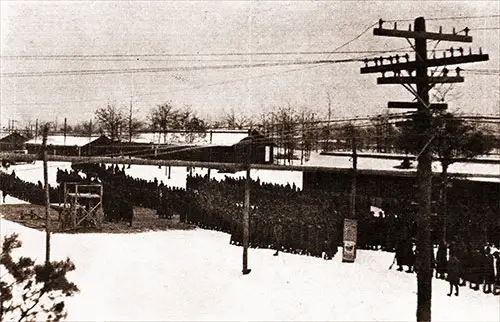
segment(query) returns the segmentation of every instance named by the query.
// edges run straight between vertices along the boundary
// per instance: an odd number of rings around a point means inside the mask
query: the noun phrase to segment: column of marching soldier
[[[244,194],[244,178],[228,178],[219,182],[200,176],[187,176],[187,190],[168,187],[155,180],[150,181],[126,176],[124,167],[93,164],[73,165],[73,171],[58,170],[56,182],[101,182],[104,186],[103,204],[107,221],[126,220],[132,225],[134,206],[156,209],[159,218],[170,218],[175,214],[179,215],[181,221],[195,224],[203,228],[222,231],[231,234],[230,243],[238,245],[242,244],[242,202]],[[281,251],[303,254],[331,259],[341,244],[343,216],[349,210],[349,196],[334,194],[320,190],[302,191],[293,186],[262,183],[258,180],[251,182],[250,247],[270,248]],[[466,243],[458,235],[450,245],[442,242],[438,249],[435,260],[436,278],[447,278],[458,295],[458,285],[468,281],[471,288],[478,289],[481,283],[485,292],[500,293],[500,267],[499,252],[470,242]],[[419,268],[415,264],[415,251],[411,239],[415,234],[415,223],[397,212],[398,207],[385,207],[392,210],[377,217],[370,210],[371,199],[361,196],[357,198],[358,248],[395,251],[395,257],[400,271],[405,264],[410,272]],[[9,194],[36,204],[44,204],[44,195],[42,183],[35,184],[19,180],[13,171],[10,175],[0,172],[0,188],[4,196]],[[61,185],[50,190],[52,202],[63,202]],[[443,255],[448,247],[449,254]],[[79,173],[85,173],[85,180]],[[405,211],[404,207],[398,211]]]

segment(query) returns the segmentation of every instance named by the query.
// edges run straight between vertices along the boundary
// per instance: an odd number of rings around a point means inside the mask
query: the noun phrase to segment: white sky
[[[500,14],[500,1],[387,1],[383,2],[355,1],[245,1],[56,1],[1,1],[1,55],[93,55],[267,52],[302,51],[331,51],[355,37],[380,18],[387,20],[398,19],[480,16]],[[5,127],[9,119],[16,119],[20,124],[32,120],[62,120],[67,117],[69,123],[91,119],[96,109],[105,105],[108,100],[127,107],[131,99],[143,118],[154,105],[170,100],[178,107],[189,105],[203,117],[220,115],[232,109],[248,116],[257,115],[281,104],[308,107],[325,116],[327,107],[326,92],[331,91],[335,117],[381,113],[389,100],[411,100],[412,96],[399,85],[376,85],[377,74],[360,75],[361,62],[314,67],[294,66],[241,69],[99,75],[1,78],[1,124]],[[131,61],[116,61],[117,57],[56,60],[18,60],[2,58],[1,73],[96,69],[150,68],[201,65],[232,64],[221,59],[235,59],[237,64],[260,60],[301,59],[305,60],[324,59],[329,55],[252,56],[157,57],[128,57]],[[467,113],[500,114],[499,76],[465,74],[465,83],[455,84],[446,97],[452,110]],[[474,41],[471,46],[476,54],[480,46],[490,57],[490,61],[463,65],[463,68],[500,70],[500,29],[471,31]],[[384,50],[409,46],[403,38],[374,37],[371,30],[341,50]],[[436,32],[441,24],[444,32],[450,33],[452,29],[500,27],[500,17],[479,19],[437,20],[427,21],[427,30]],[[463,46],[468,49],[469,44],[441,42],[436,49]],[[329,58],[336,59],[365,56],[367,54],[332,54]],[[408,29],[408,22],[399,22],[398,27]]]

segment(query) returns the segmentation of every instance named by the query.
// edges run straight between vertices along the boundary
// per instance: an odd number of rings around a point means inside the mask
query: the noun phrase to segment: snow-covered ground
[[[186,188],[187,167],[174,167],[139,165],[124,166],[126,174],[136,178],[151,180],[155,178],[168,186]],[[449,173],[471,174],[470,180],[500,182],[500,163],[469,163],[457,162],[450,166]],[[302,189],[303,179],[301,171],[280,171],[251,169],[251,176],[255,181],[258,177],[261,182],[279,184],[295,184],[297,188]],[[322,155],[313,151],[309,161],[304,162],[304,166],[318,167],[325,166],[343,168],[352,168],[352,160],[350,156],[334,155]],[[23,180],[35,183],[39,181],[43,182],[42,161],[37,161],[33,164],[27,164],[11,166],[7,169],[1,167],[0,171],[8,173],[15,171],[16,175]],[[375,169],[389,171],[416,171],[416,161],[414,167],[408,170],[399,170],[395,167],[401,165],[401,160],[376,158],[372,157],[359,157],[358,162],[358,169],[371,170]],[[57,168],[70,170],[71,162],[49,162],[48,172],[50,185],[56,185]],[[221,181],[225,176],[236,178],[245,176],[245,170],[233,174],[227,173],[220,173],[216,170],[211,170],[211,177]],[[208,168],[195,168],[193,174],[207,175]],[[439,173],[441,169],[440,163],[436,160],[433,164],[433,171]],[[301,160],[294,160],[292,164],[299,165]],[[170,177],[168,172],[170,168]]]
[[[24,181],[31,182],[36,184],[39,181],[43,183],[43,161],[35,161],[35,163],[31,163],[15,165],[11,166],[7,169],[0,166],[0,171],[10,174],[14,171],[17,177]],[[56,179],[57,173],[57,169],[66,170],[71,170],[71,162],[48,162],[48,181],[49,185],[53,186],[57,185]]]
[[[349,321],[415,321],[416,296],[416,275],[388,270],[394,254],[378,251],[358,251],[356,263],[341,263],[341,250],[332,261],[286,253],[273,258],[273,250],[249,249],[249,266],[253,271],[244,277],[241,273],[242,248],[229,245],[229,235],[219,232],[197,229],[190,231],[172,231],[131,234],[60,234],[52,235],[52,260],[71,258],[77,267],[70,277],[82,291],[66,301],[69,321],[214,321],[306,321],[334,320]],[[459,297],[447,297],[448,284],[441,280],[433,280],[433,321],[500,321],[500,297],[463,287]],[[45,246],[43,233],[0,219],[1,236],[15,232],[19,233],[24,246],[16,254],[28,255],[43,262]]]
[[[5,201],[4,203],[3,198],[3,191],[0,190],[0,205],[3,204],[27,204],[29,203],[25,201],[11,196],[9,195],[6,196]]]
[[[169,186],[174,187],[186,188],[186,179],[189,172],[186,167],[170,167],[170,179],[168,175],[168,167],[162,166],[163,167],[143,165],[125,165],[125,173],[135,178],[139,178],[152,181],[155,177],[159,181]],[[284,171],[262,170],[253,169],[251,172],[252,179],[260,178],[261,182],[280,184],[286,185],[288,182],[291,186],[294,182],[297,187],[302,188],[302,172],[298,171]],[[19,178],[25,181],[36,183],[40,180],[43,184],[43,162],[37,161],[33,164],[23,164],[10,166],[8,169],[0,168],[0,171],[10,174],[13,170]],[[56,179],[57,169],[66,170],[71,170],[71,162],[48,162],[48,180],[50,185],[57,186]],[[229,173],[220,173],[216,170],[211,170],[211,177],[221,181],[226,176],[236,178],[245,176],[245,171],[241,171],[233,174]],[[195,168],[192,174],[206,175],[208,172],[208,168]]]
[[[174,187],[186,188],[186,178],[189,172],[186,167],[163,167],[142,165],[131,165],[129,169],[127,165],[125,168],[125,173],[135,178],[140,178],[148,180],[154,180],[154,178],[169,186]],[[262,170],[252,169],[250,175],[252,179],[257,180],[258,177],[262,182],[286,185],[288,182],[291,186],[294,182],[297,187],[302,188],[302,172],[298,171],[284,171]],[[237,178],[246,176],[246,171],[241,171],[234,173],[219,173],[218,170],[212,170],[209,176],[213,179],[222,180],[226,177]],[[204,176],[208,174],[208,168],[196,168],[192,171],[193,175],[198,174]],[[170,170],[170,176],[168,175]]]

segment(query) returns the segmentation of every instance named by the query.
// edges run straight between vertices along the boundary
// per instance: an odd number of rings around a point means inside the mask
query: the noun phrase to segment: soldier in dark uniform
[[[447,264],[447,269],[448,273],[447,278],[449,283],[450,289],[448,294],[446,295],[451,296],[453,291],[453,288],[455,288],[455,296],[459,296],[459,285],[460,273],[461,269],[459,260],[454,253],[452,253],[449,260]]]
[[[396,262],[398,266],[398,271],[403,271],[403,267],[405,260],[405,253],[404,255],[405,249],[405,241],[401,239],[402,240],[399,240],[396,246],[395,257]]]
[[[436,257],[436,278],[443,279],[445,278],[445,274],[447,266],[447,247],[446,243],[443,239],[439,245]]]
[[[496,276],[495,280],[495,284],[493,288],[493,294],[496,295],[500,295],[500,252],[498,251],[496,251],[493,255],[496,260],[495,262]]]
[[[276,248],[276,252],[272,255],[274,256],[278,256],[279,252],[279,251],[282,247],[283,231],[281,218],[278,218],[273,228],[274,236],[274,245]]]
[[[484,281],[483,288],[483,292],[486,293],[491,293],[492,291],[492,286],[495,282],[494,263],[494,259],[492,255],[491,256],[491,251],[490,247],[486,247],[483,254],[482,261],[482,271],[483,275],[482,280]]]
[[[475,249],[470,256],[470,261],[471,259],[469,270],[470,271],[469,276],[470,288],[474,289],[475,290],[479,290],[479,286],[482,282],[481,277],[483,276],[482,269],[483,256],[479,250]]]
[[[413,246],[414,246],[413,241],[410,240],[406,242],[405,247],[404,253],[405,259],[405,263],[408,267],[407,273],[413,273],[415,264],[416,256],[415,251],[414,253]]]

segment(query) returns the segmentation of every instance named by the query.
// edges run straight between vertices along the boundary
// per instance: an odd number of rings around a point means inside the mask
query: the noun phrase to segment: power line
[[[139,97],[156,95],[168,93],[172,93],[215,86],[223,85],[238,82],[262,78],[266,77],[279,75],[292,72],[305,70],[322,66],[326,66],[326,64],[322,64],[320,65],[303,68],[295,68],[283,71],[268,73],[261,75],[230,80],[188,87],[166,91],[143,93],[134,95],[134,97]],[[109,98],[103,98],[99,99],[77,100],[71,100],[55,102],[40,102],[18,103],[9,103],[1,102],[0,105],[13,105],[17,106],[28,105],[38,106],[45,105],[57,105],[71,103],[75,103],[96,102],[109,100]],[[370,58],[363,56],[361,57],[354,58],[354,61],[361,61],[365,58]]]
[[[168,93],[172,93],[203,88],[228,84],[244,81],[262,78],[272,76],[293,72],[298,71],[304,70],[304,68],[295,68],[288,70],[270,73],[265,74],[251,77],[247,77],[212,83],[176,89],[171,90],[167,91],[151,92],[145,93],[135,94],[134,97],[150,96]],[[71,103],[78,103],[93,102],[106,101],[110,98],[102,98],[100,99],[76,100],[71,100],[55,102],[39,102],[17,103],[7,103],[1,102],[0,105],[31,105],[35,106],[46,105],[57,105]]]
[[[378,23],[376,22],[366,28],[359,34],[353,38],[341,45],[336,48],[332,51],[331,51],[327,57],[328,58],[333,54],[337,52],[337,51],[341,49],[358,39],[367,32],[374,26]]]
[[[247,64],[234,64],[224,65],[202,66],[182,66],[174,67],[158,68],[112,69],[71,70],[61,71],[29,72],[3,73],[0,76],[4,78],[11,77],[34,77],[57,76],[93,75],[136,73],[152,73],[161,72],[184,71],[213,70],[218,70],[244,68],[255,68],[280,66],[297,65],[315,65],[339,63],[352,62],[359,62],[360,59],[351,59],[325,60],[319,60],[283,63],[269,63]]]
[[[425,19],[431,21],[442,20],[461,20],[474,19],[495,18],[499,18],[500,16],[500,15],[480,15],[476,16],[461,16],[441,17],[437,17],[427,18]],[[403,22],[414,21],[414,17],[413,19],[403,19],[389,20],[385,20],[388,22]]]
[[[188,146],[181,149],[175,149],[180,146],[166,146],[159,144],[151,143],[146,146],[137,146],[139,149],[126,152],[112,153],[102,156],[113,157],[126,156],[138,158],[151,157],[156,157],[161,155],[165,155],[211,147],[213,145],[206,145]],[[293,129],[289,131],[284,132],[277,129],[271,133],[277,132],[276,134],[266,138],[252,140],[253,144],[266,143],[270,139],[278,139],[280,145],[291,143],[301,142],[303,138],[300,133],[301,131],[297,129]],[[343,119],[354,129],[360,130],[360,129],[375,126],[372,122],[376,119],[371,118],[370,122],[366,122],[359,124],[351,124],[349,119]],[[393,135],[370,135],[371,138],[395,138],[399,137],[398,133]],[[334,135],[334,139],[341,140],[351,140],[355,134],[348,136]],[[324,128],[308,128],[306,133],[312,134],[321,132]],[[109,145],[105,145],[105,147],[119,147],[124,148],[123,144],[113,144]],[[494,123],[499,124],[497,122],[473,120],[468,120],[471,122],[478,122]],[[486,118],[500,120],[500,117],[485,117]],[[394,122],[388,122],[383,125],[394,125]],[[156,147],[156,152],[151,150],[152,146]],[[473,116],[470,118],[481,118],[481,116]],[[362,118],[358,118],[355,120],[359,120]],[[146,153],[139,154],[144,151]],[[278,125],[281,123],[275,124],[273,125]],[[294,135],[291,137],[288,135]]]
[[[499,26],[495,27],[491,27],[477,28],[472,28],[469,30],[499,30],[500,28]]]
[[[386,53],[400,51],[408,49],[408,46],[399,48],[384,50],[371,50],[335,51],[299,51],[277,52],[262,52],[228,53],[199,53],[195,54],[191,53],[178,54],[174,53],[146,54],[82,54],[66,55],[62,54],[58,55],[0,55],[0,59],[75,59],[110,58],[125,59],[138,60],[138,57],[207,57],[244,56],[269,56],[292,55],[312,55],[335,54],[363,54]],[[347,43],[350,43],[356,39],[352,39]],[[341,48],[345,46],[345,43],[344,45],[337,48]],[[183,61],[191,61],[189,60],[180,60]]]

